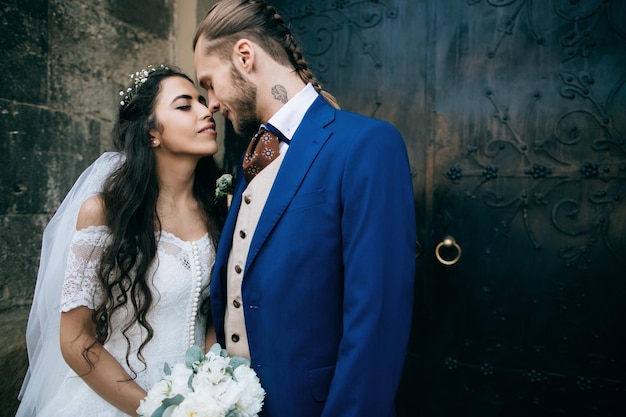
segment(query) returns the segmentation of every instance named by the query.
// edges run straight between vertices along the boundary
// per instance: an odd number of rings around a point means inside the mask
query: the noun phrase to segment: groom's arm
[[[343,335],[339,350],[336,368],[323,416],[371,416],[386,417],[392,415],[396,393],[403,367],[411,325],[415,263],[415,216],[411,177],[405,145],[399,133],[389,124],[377,122],[354,146],[346,166],[347,175],[342,186],[344,212],[342,220],[343,254],[345,269],[343,324]]]

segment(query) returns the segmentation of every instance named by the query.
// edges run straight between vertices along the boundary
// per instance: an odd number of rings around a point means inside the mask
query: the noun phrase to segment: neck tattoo
[[[275,99],[283,103],[284,104],[288,101],[288,97],[286,88],[284,86],[280,85],[276,85],[272,87],[271,91]]]

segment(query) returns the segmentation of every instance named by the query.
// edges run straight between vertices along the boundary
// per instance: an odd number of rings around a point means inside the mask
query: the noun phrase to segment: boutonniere
[[[225,196],[231,196],[233,193],[233,176],[230,174],[223,174],[216,180],[215,199],[215,203],[221,198]]]

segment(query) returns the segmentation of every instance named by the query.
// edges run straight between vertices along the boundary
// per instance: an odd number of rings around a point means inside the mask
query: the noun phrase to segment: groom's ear
[[[233,53],[233,60],[241,71],[249,74],[253,70],[255,63],[256,55],[255,46],[250,40],[243,38],[236,42],[234,46]]]

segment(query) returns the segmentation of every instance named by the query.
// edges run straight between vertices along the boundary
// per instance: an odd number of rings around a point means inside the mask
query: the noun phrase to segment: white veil
[[[120,152],[105,152],[82,173],[66,196],[55,214],[44,230],[38,275],[26,333],[29,367],[18,397],[21,401],[16,417],[35,417],[38,410],[51,400],[69,370],[60,352],[59,332],[61,292],[64,278],[66,260],[80,207],[85,200],[101,191],[105,179],[120,165],[124,158]]]

